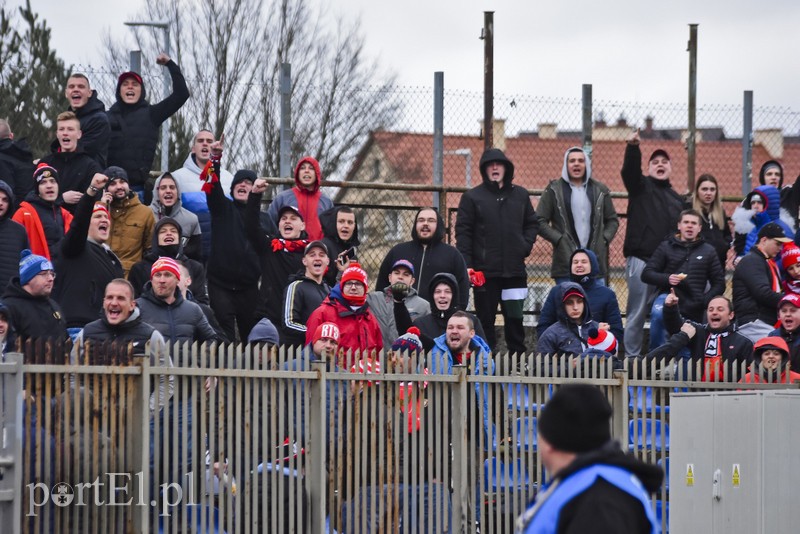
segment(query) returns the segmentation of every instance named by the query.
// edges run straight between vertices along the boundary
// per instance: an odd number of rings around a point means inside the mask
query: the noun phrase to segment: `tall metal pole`
[[[433,145],[433,186],[443,186],[443,84],[444,72],[434,72],[434,90]],[[440,200],[440,193],[437,191],[433,191],[433,206],[438,208]],[[443,212],[441,217],[446,217]]]
[[[487,150],[493,147],[493,40],[494,31],[493,24],[493,11],[484,11],[484,29],[482,37],[484,41],[484,148]]]
[[[743,107],[743,123],[742,146],[742,195],[748,194],[751,190],[752,158],[753,134],[753,90],[744,90]]]
[[[129,53],[130,70],[134,72],[141,72],[141,50],[131,50]]]
[[[168,117],[162,124],[161,163],[161,173],[169,171],[169,126],[170,120]],[[164,99],[170,94],[171,88],[171,78],[169,74],[168,68],[164,65],[163,70]],[[165,40],[164,53],[170,57],[170,31],[168,26],[165,27]]]
[[[582,84],[582,126],[583,148],[586,154],[588,161],[587,163],[590,163],[592,158],[592,129],[593,125],[592,116],[592,84]]]
[[[689,84],[688,107],[688,126],[687,149],[687,189],[690,193],[694,190],[696,157],[696,111],[697,105],[696,101],[697,85],[697,32],[698,24],[690,24],[690,38],[688,46],[689,54]]]
[[[280,85],[281,105],[280,128],[280,177],[286,178],[291,176],[291,148],[292,140],[291,117],[291,64],[282,62],[280,72]],[[283,189],[283,185],[279,188]]]

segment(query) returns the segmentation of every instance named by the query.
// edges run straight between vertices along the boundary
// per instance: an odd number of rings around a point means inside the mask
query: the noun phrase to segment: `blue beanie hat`
[[[53,270],[54,268],[51,262],[46,257],[33,254],[30,249],[24,249],[20,254],[19,273],[20,271],[20,285],[24,286],[37,275],[43,271]]]

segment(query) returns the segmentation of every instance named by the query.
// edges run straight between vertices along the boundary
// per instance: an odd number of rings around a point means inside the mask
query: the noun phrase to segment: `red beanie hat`
[[[366,290],[368,286],[368,276],[366,272],[359,263],[351,263],[349,267],[344,270],[340,282],[342,290],[346,282],[352,280],[357,281],[363,284]]]
[[[784,269],[788,268],[790,266],[800,262],[800,247],[792,243],[784,246],[782,251],[782,255],[781,262]]]
[[[180,272],[180,267],[177,261],[169,257],[159,257],[153,264],[151,268],[151,279],[158,272],[167,271],[175,275],[179,281],[181,277]]]
[[[314,343],[319,340],[324,338],[327,339],[332,339],[338,343],[340,336],[340,331],[338,327],[335,323],[331,322],[326,322],[319,325],[314,332],[312,339]]]

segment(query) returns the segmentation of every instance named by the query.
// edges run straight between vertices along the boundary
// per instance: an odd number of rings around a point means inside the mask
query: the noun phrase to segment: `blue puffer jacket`
[[[780,224],[787,238],[794,239],[795,235],[792,216],[785,210],[780,207],[780,191],[773,186],[763,185],[756,188],[746,196],[741,205],[736,208],[731,218],[734,222],[735,236],[735,248],[738,256],[745,256],[758,240],[758,232],[766,223],[773,222]],[[751,208],[751,200],[756,193],[763,198],[765,203],[764,210],[760,213],[755,213]],[[744,234],[744,248],[740,246]]]
[[[495,372],[495,364],[491,356],[491,350],[485,340],[475,334],[470,345],[472,352],[473,358],[469,365],[469,373],[476,375],[493,376]],[[429,372],[433,374],[451,374],[454,363],[454,357],[446,342],[446,333],[434,339],[434,347],[429,356]],[[475,383],[475,388],[482,411],[482,417],[486,440],[493,440],[494,436],[490,429],[488,400],[489,396],[489,387],[487,383]],[[421,366],[418,372],[422,373],[424,370]]]
[[[591,319],[599,323],[604,322],[610,324],[610,330],[618,340],[623,339],[623,325],[617,297],[613,290],[598,283],[596,279],[600,270],[598,261],[594,252],[588,249],[578,248],[572,254],[570,258],[570,265],[575,254],[582,252],[588,255],[591,266],[591,273],[586,276],[571,276],[572,280],[582,286],[591,310]],[[548,327],[558,321],[557,312],[558,305],[557,298],[561,293],[558,286],[554,286],[549,292],[541,311],[540,317],[537,326],[537,337],[541,338]]]

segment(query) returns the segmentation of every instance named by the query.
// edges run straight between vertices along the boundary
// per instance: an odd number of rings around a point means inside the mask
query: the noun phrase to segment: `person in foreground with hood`
[[[319,189],[322,179],[321,169],[318,161],[312,157],[308,156],[301,159],[296,166],[294,173],[295,186],[289,190],[283,191],[274,198],[268,209],[268,213],[274,224],[278,225],[280,211],[287,206],[292,206],[300,212],[306,225],[306,230],[309,240],[319,240],[323,238],[323,233],[319,217],[321,213],[333,208],[333,201]]]
[[[202,234],[198,216],[182,206],[181,191],[178,182],[169,172],[165,172],[155,181],[153,189],[153,197],[150,207],[154,214],[156,222],[164,218],[172,218],[181,226],[182,234],[181,240],[184,254],[189,257],[200,262],[202,261]]]
[[[12,219],[15,202],[15,197],[11,186],[4,181],[0,179],[0,293],[5,288],[9,280],[18,274],[18,260],[20,252],[25,249],[29,248],[27,235],[24,227]]]
[[[445,230],[444,222],[435,208],[421,208],[415,215],[410,241],[395,245],[388,253],[381,264],[376,287],[376,291],[382,291],[389,285],[388,280],[392,267],[398,260],[405,259],[412,263],[415,273],[415,281],[413,287],[423,299],[431,301],[430,280],[438,273],[452,273],[458,284],[456,298],[461,309],[467,309],[469,297],[469,279],[464,258],[455,247],[444,242]]]
[[[608,246],[619,228],[619,220],[612,201],[608,187],[592,178],[591,162],[582,148],[572,147],[566,151],[560,179],[549,182],[540,199],[536,211],[541,236],[553,244],[553,255],[551,275],[558,283],[570,280],[570,269],[569,260],[573,251],[579,248],[590,249],[596,254],[601,269],[596,275],[601,284],[608,262]]]
[[[610,432],[611,406],[602,391],[593,385],[583,384],[569,384],[560,387],[544,407],[538,421],[538,445],[543,464],[552,478],[540,490],[535,499],[518,519],[515,531],[525,534],[603,532],[612,532],[632,534],[651,534],[660,530],[649,496],[660,488],[665,474],[660,467],[644,463],[633,456],[623,452],[618,442],[612,441]]]
[[[324,278],[329,287],[335,286],[341,273],[353,262],[358,262],[356,247],[360,245],[358,234],[358,225],[354,210],[348,206],[340,205],[324,212],[319,215],[324,237],[322,241],[328,249],[331,266],[326,272]]]
[[[484,152],[479,163],[483,183],[463,194],[459,203],[456,226],[456,246],[464,258],[473,287],[475,307],[487,337],[486,341],[493,351],[496,345],[495,324],[498,303],[500,304],[504,320],[505,342],[510,353],[522,354],[526,352],[523,322],[523,305],[528,292],[525,260],[530,254],[538,233],[538,223],[527,189],[512,184],[514,177],[514,165],[501,150],[493,148]]]
[[[150,104],[147,99],[147,93],[141,74],[132,71],[124,72],[119,76],[115,93],[116,101],[107,112],[111,131],[108,149],[108,166],[119,166],[127,171],[132,191],[142,191],[149,180],[160,132],[161,124],[178,111],[188,99],[190,94],[184,78],[178,65],[164,52],[156,57],[156,63],[166,67],[172,80],[173,92],[157,104]],[[150,200],[146,194],[145,205]]]
[[[623,340],[624,330],[618,300],[614,291],[610,288],[600,284],[597,279],[599,271],[598,261],[592,250],[580,248],[573,252],[570,258],[570,281],[580,284],[584,291],[591,313],[591,318],[598,323],[601,329],[606,327],[619,340]],[[557,314],[559,306],[558,297],[561,291],[558,284],[550,290],[545,300],[537,326],[537,336],[541,337],[549,326],[558,321]]]

